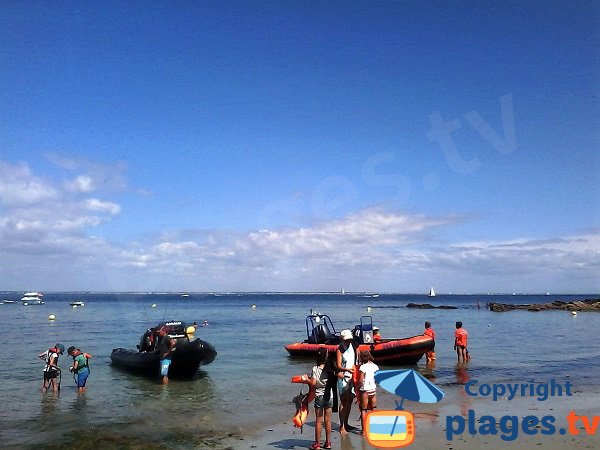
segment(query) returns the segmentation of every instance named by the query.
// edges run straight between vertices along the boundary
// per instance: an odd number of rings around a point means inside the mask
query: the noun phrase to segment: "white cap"
[[[352,340],[353,338],[352,333],[350,330],[346,329],[341,331],[340,336],[342,340]]]

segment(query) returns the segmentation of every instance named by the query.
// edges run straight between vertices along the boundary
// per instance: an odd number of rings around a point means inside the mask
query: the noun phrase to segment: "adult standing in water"
[[[340,429],[340,433],[345,434],[349,431],[356,428],[349,425],[348,421],[354,395],[352,377],[356,360],[355,350],[353,344],[353,339],[352,332],[346,329],[340,332],[341,342],[336,352],[336,364],[339,371],[338,376],[338,390],[340,398],[339,413]]]
[[[169,383],[168,373],[171,362],[172,354],[175,345],[175,341],[169,336],[163,327],[159,332],[160,339],[159,344],[158,350],[160,355],[160,374],[162,378],[162,384],[165,385]]]

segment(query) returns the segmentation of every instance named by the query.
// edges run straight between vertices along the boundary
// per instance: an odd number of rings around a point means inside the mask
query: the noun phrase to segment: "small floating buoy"
[[[56,316],[53,314],[51,314],[48,316],[48,320],[52,321],[56,319]]]
[[[254,309],[252,310],[256,309],[256,304],[253,304],[251,307],[251,309]]]
[[[156,308],[157,305],[156,304],[152,304],[151,306],[152,308]]]
[[[368,306],[367,309],[368,312],[371,312],[372,310],[371,306]]]
[[[488,327],[491,327],[491,324],[488,324]]]
[[[571,314],[574,316],[578,315],[577,314],[577,312],[575,311],[571,311]]]

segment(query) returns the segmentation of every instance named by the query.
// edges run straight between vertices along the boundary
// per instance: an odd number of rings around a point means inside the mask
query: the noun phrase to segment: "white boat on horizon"
[[[428,295],[430,297],[435,297],[436,295],[433,287],[431,287],[429,292]]]
[[[24,306],[35,305],[39,305],[44,304],[43,299],[43,294],[38,292],[26,292],[22,298],[21,299],[22,302]]]
[[[85,306],[84,305],[86,304],[82,301],[74,301],[69,304],[73,307]]]

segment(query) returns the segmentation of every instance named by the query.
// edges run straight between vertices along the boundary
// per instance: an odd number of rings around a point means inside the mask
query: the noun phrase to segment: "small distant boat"
[[[73,307],[78,307],[83,306],[86,304],[82,301],[74,301],[69,304]]]
[[[436,295],[433,287],[431,287],[429,292],[428,295],[430,297],[435,297]]]
[[[181,297],[186,298],[187,298],[191,295],[187,293],[183,293],[181,296]]]
[[[44,304],[43,299],[43,294],[38,292],[26,292],[22,298],[21,299],[22,302],[24,306],[35,305],[39,305]]]
[[[7,304],[11,304],[16,302],[13,300],[4,300],[3,303]]]

